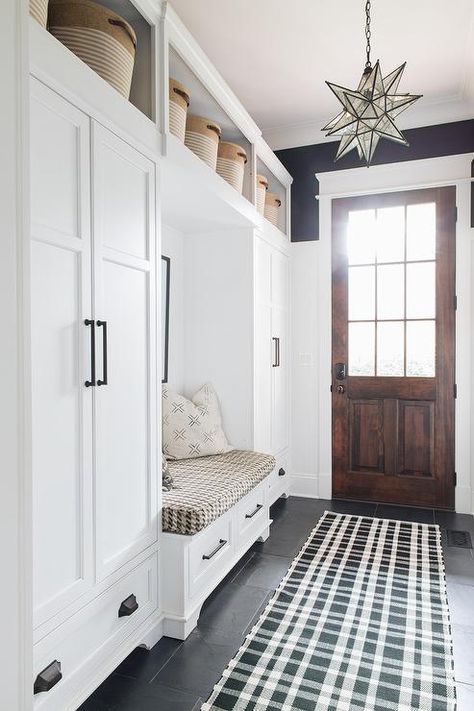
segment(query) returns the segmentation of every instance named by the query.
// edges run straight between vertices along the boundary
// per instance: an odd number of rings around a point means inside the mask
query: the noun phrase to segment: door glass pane
[[[403,319],[405,310],[404,301],[404,266],[397,264],[395,265],[385,265],[377,267],[377,319]]]
[[[436,207],[435,203],[425,203],[427,204],[411,205],[407,206],[407,261],[426,260],[434,260],[436,255]]]
[[[422,321],[410,322],[406,322],[407,342],[406,350],[407,354],[407,376],[432,377],[435,375],[435,321]]]
[[[397,322],[378,322],[377,327],[377,376],[404,376],[404,321]]]
[[[348,308],[349,320],[375,320],[375,267],[369,266],[365,267],[349,267],[348,282]]]
[[[349,323],[349,375],[354,376],[373,376],[375,373],[375,323]]]
[[[397,206],[395,207],[381,208],[377,210],[376,240],[377,258],[377,262],[400,262],[404,261],[405,241],[405,210],[403,206]]]
[[[435,262],[419,263],[407,264],[407,313],[406,317],[410,319],[419,318],[427,319],[435,317]]]
[[[375,262],[375,210],[359,210],[349,212],[347,235],[347,241],[348,261],[349,265],[356,264],[369,264]]]

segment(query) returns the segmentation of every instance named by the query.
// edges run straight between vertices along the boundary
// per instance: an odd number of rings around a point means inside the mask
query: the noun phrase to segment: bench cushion
[[[274,456],[248,451],[235,450],[224,454],[169,462],[169,468],[173,481],[173,489],[163,493],[163,531],[173,533],[192,535],[197,533],[218,518],[249,492],[275,468]]]

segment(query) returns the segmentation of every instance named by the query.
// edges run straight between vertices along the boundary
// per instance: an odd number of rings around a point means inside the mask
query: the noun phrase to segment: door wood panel
[[[456,192],[454,187],[433,189],[333,200],[333,275],[332,280],[333,344],[332,420],[333,458],[333,495],[337,498],[349,498],[451,509],[454,505],[454,471],[455,209]],[[424,275],[435,272],[431,307],[427,298],[429,287],[422,282]],[[336,364],[346,364],[346,376],[338,380]],[[394,264],[396,277],[391,287],[387,289],[387,279]],[[430,355],[430,334],[434,334],[434,358]],[[389,332],[402,340],[383,341]],[[355,274],[353,285],[349,291],[350,274]],[[354,224],[364,224],[363,229],[355,230]],[[414,275],[419,275],[418,291]]]
[[[360,470],[367,471],[382,472],[384,467],[383,420],[383,402],[379,400],[350,400],[350,434],[351,456],[351,471],[355,472]]]
[[[97,124],[93,124],[93,205],[95,306],[96,319],[107,322],[107,349],[108,383],[95,389],[95,495],[96,569],[98,580],[102,579],[157,540],[156,413],[153,404],[157,385],[155,329],[155,189],[154,164],[121,140]],[[97,342],[97,371],[100,380],[103,360],[102,334],[98,328]]]
[[[91,317],[91,268],[89,118],[36,80],[31,81],[30,149],[31,153],[31,318],[33,511],[33,595],[35,628],[64,609],[92,586],[92,391],[83,385],[90,376],[90,333],[83,320]]]

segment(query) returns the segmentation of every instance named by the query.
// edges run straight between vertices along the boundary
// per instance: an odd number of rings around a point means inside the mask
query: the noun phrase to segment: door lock
[[[340,384],[337,387],[337,393],[342,394],[345,392],[345,388],[344,385]]]
[[[336,363],[335,366],[335,378],[338,380],[342,380],[346,379],[347,374],[346,371],[346,364],[344,363]]]

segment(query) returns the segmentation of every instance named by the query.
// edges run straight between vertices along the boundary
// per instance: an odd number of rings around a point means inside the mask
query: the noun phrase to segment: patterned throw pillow
[[[173,480],[171,475],[169,469],[168,463],[165,455],[162,453],[162,491],[165,492],[169,491],[174,488],[173,485]]]
[[[206,384],[189,400],[173,391],[167,386],[163,386],[162,399],[163,451],[168,459],[186,459],[225,453],[234,450],[229,444],[222,428],[221,414],[217,396],[211,384]]]

